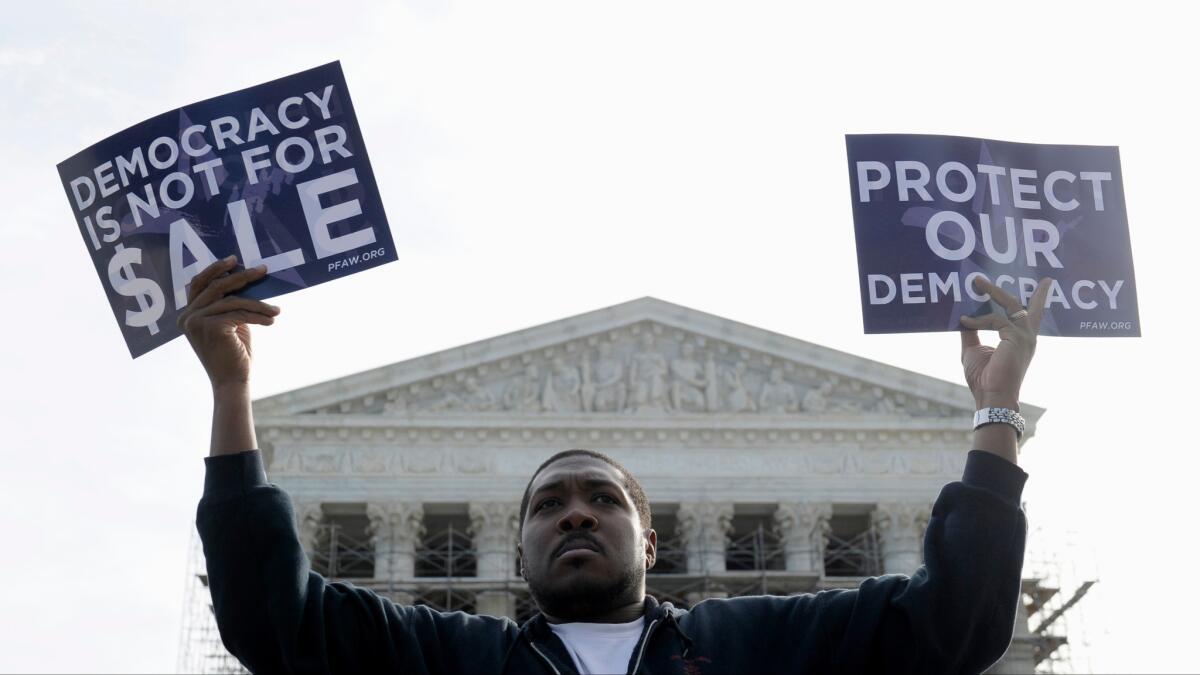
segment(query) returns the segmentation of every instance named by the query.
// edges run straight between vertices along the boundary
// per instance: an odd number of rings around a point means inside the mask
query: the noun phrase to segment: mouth
[[[571,553],[578,551],[588,551],[600,554],[601,550],[598,544],[589,539],[581,538],[574,538],[566,541],[555,550],[554,557],[559,558]],[[583,552],[578,555],[585,555]]]

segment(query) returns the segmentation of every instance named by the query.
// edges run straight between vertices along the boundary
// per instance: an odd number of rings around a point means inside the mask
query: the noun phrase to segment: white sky
[[[1032,475],[1026,493],[1033,524],[1077,532],[1076,565],[1100,573],[1099,590],[1081,604],[1093,642],[1086,658],[1098,672],[1196,671],[1193,563],[1200,558],[1195,532],[1196,410],[1194,275],[1197,136],[1195,15],[1164,4],[1030,3],[800,7],[798,3],[421,2],[366,4],[344,0],[319,4],[191,3],[22,3],[6,6],[0,32],[1,305],[4,309],[0,364],[0,669],[15,671],[171,671],[176,663],[189,531],[201,485],[210,407],[206,379],[182,340],[130,361],[59,184],[55,163],[117,131],[163,111],[337,59],[343,64],[400,253],[399,263],[280,299],[284,312],[276,327],[256,333],[255,396],[270,394],[648,295],[959,383],[958,337],[953,334],[862,336],[843,133],[942,133],[1034,142],[1120,145],[1144,337],[1118,340],[1043,339],[1022,399],[1049,409],[1021,461]]]

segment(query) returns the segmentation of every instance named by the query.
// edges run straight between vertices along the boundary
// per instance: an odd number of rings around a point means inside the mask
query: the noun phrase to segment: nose
[[[586,530],[594,530],[599,522],[589,511],[573,506],[559,519],[557,525],[560,532],[567,532],[579,529]]]

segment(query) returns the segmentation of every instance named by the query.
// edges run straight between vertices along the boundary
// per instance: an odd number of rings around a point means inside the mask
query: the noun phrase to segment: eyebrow
[[[611,480],[606,478],[593,478],[584,478],[581,483],[586,487],[590,488],[601,487],[608,487],[616,489],[620,493],[620,486]],[[541,486],[531,494],[531,501],[535,497],[545,492],[561,490],[565,485],[565,481],[561,480],[557,480],[545,484]]]

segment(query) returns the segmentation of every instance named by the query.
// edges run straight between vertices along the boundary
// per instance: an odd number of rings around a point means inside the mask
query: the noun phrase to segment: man
[[[206,555],[214,609],[226,648],[257,672],[566,673],[969,673],[982,671],[1001,656],[1012,637],[1026,527],[1019,500],[1026,474],[1015,466],[1021,421],[1017,415],[1019,386],[1032,357],[1049,284],[1043,281],[1026,311],[1015,298],[980,278],[977,285],[1006,309],[1005,314],[963,319],[962,358],[966,379],[980,409],[990,410],[978,424],[962,481],[946,485],[935,505],[926,532],[924,565],[911,577],[892,575],[866,580],[859,588],[788,597],[752,597],[703,601],[688,612],[645,596],[645,573],[654,563],[658,536],[650,526],[648,501],[638,481],[615,461],[592,451],[568,451],[551,458],[532,475],[521,504],[519,564],[541,613],[520,627],[509,619],[432,611],[426,607],[399,606],[368,591],[328,581],[311,571],[300,545],[287,495],[267,482],[254,433],[248,385],[251,359],[249,324],[271,325],[279,308],[231,294],[265,274],[263,267],[235,272],[232,257],[207,268],[192,282],[182,326],[211,379],[214,395],[213,441],[197,520]],[[975,329],[998,329],[1001,341],[996,349],[980,345]]]

